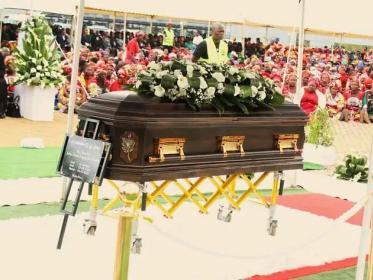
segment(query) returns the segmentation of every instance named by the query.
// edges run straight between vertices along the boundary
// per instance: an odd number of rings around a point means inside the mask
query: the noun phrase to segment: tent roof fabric
[[[90,12],[99,11],[103,13],[125,12],[129,14],[153,16],[159,18],[200,21],[218,21],[226,23],[241,24],[260,27],[274,27],[290,31],[299,24],[300,10],[299,0],[283,0],[279,1],[269,0],[237,0],[231,5],[222,0],[207,1],[195,0],[189,0],[176,5],[174,0],[163,0],[159,1],[149,0],[85,0],[85,5]],[[328,35],[341,34],[346,37],[373,39],[373,30],[368,23],[370,20],[373,9],[373,0],[354,0],[352,4],[337,0],[306,0],[305,17],[305,27],[308,32]],[[8,8],[27,9],[71,15],[75,14],[79,0],[64,0],[63,2],[43,0],[0,0],[0,8]]]

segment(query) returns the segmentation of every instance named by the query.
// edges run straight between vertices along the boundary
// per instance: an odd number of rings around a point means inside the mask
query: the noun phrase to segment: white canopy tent
[[[111,12],[123,12],[129,14],[138,14],[166,18],[174,18],[206,21],[217,21],[265,27],[264,26],[282,28],[291,31],[294,26],[298,26],[299,20],[298,0],[283,0],[279,1],[271,0],[238,0],[232,5],[227,6],[227,2],[222,0],[208,1],[190,0],[175,6],[175,1],[169,0],[156,1],[152,0],[85,0],[85,7],[93,10]],[[333,0],[313,0],[306,3],[304,28],[309,32],[333,35],[334,33],[341,34],[345,37],[368,37],[373,38],[373,31],[368,23],[373,9],[373,1],[367,0],[356,0],[352,2]],[[41,0],[0,0],[0,8],[6,8],[27,9],[71,15],[75,15],[75,6],[78,5],[78,0],[51,1]]]

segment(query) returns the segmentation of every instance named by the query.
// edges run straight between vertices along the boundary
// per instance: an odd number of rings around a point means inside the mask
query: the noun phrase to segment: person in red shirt
[[[300,106],[304,113],[308,116],[310,116],[318,107],[323,108],[325,108],[326,103],[325,98],[325,96],[317,90],[318,83],[316,79],[312,78],[308,80],[308,86],[303,88],[303,94],[300,99]]]
[[[118,72],[118,78],[113,81],[110,85],[109,88],[109,92],[118,91],[124,90],[123,89],[123,84],[124,86],[128,77],[126,71],[122,69],[121,68]]]
[[[136,56],[139,52],[140,54],[140,48],[139,44],[144,38],[144,32],[140,31],[138,31],[135,35],[135,37],[128,42],[126,56],[126,61],[125,59],[126,64],[135,64],[137,63]]]
[[[349,77],[347,73],[346,72],[345,67],[340,67],[339,69],[340,79],[343,91],[345,88],[346,90],[346,87]]]

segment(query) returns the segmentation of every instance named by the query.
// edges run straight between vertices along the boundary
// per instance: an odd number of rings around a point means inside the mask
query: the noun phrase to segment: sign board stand
[[[83,137],[74,135],[70,136],[66,136],[57,169],[61,175],[70,178],[68,185],[61,207],[61,211],[64,215],[57,246],[57,249],[61,249],[65,231],[69,216],[75,216],[77,211],[83,189],[85,183],[89,184],[91,190],[92,184],[100,186],[102,183],[111,148],[111,144],[100,140],[96,140],[99,129],[99,121],[91,119],[87,119],[83,131]],[[79,185],[76,196],[72,204],[72,209],[68,211],[67,206],[74,181],[78,181]],[[94,123],[95,127],[92,138],[86,138],[89,123]]]

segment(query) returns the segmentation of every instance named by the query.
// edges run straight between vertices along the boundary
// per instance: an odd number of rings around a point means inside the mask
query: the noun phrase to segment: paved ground
[[[373,124],[363,124],[356,122],[343,122],[332,119],[331,122],[333,133],[334,131],[335,139],[333,145],[336,148],[338,155],[344,155],[353,152],[357,152],[369,155],[371,148],[373,136]]]
[[[67,115],[62,113],[56,112],[55,114],[55,118],[53,122],[37,122],[28,120],[21,118],[9,118],[9,117],[0,120],[0,129],[2,137],[0,139],[0,147],[19,147],[21,139],[28,137],[32,137],[43,138],[45,146],[56,147],[61,146],[63,142],[65,133],[67,128]],[[74,128],[77,123],[77,117],[75,114],[74,119]]]

